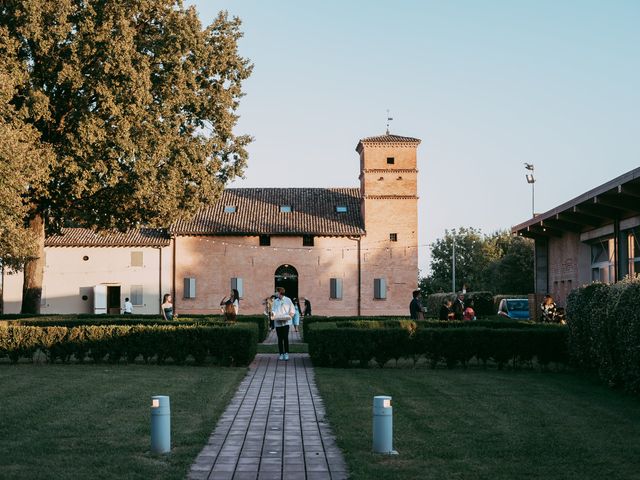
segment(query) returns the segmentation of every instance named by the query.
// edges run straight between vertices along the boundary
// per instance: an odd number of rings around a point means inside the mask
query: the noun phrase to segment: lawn
[[[510,479],[640,479],[640,400],[608,389],[590,380],[567,372],[501,371],[475,368],[450,370],[406,369],[336,369],[316,368],[316,379],[339,445],[343,449],[353,479]],[[371,454],[371,421],[372,399],[375,394],[393,396],[394,448],[399,451],[398,457]]]
[[[14,479],[184,479],[190,465],[206,442],[220,415],[246,372],[246,368],[230,368],[124,365],[43,365],[19,364],[14,366],[0,365],[0,477],[5,480]],[[171,399],[172,455],[155,455],[150,452],[150,408],[152,395],[169,395]]]

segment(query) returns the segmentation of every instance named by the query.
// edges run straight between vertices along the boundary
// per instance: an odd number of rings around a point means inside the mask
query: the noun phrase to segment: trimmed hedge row
[[[303,336],[306,342],[311,326],[313,325],[329,323],[330,324],[334,323],[339,327],[386,328],[401,325],[405,322],[412,324],[419,325],[423,328],[467,328],[472,327],[477,328],[481,327],[495,329],[501,329],[505,328],[516,329],[549,326],[546,324],[542,325],[531,321],[520,321],[503,318],[492,320],[460,321],[420,320],[407,320],[406,317],[335,317],[312,317],[304,320],[303,327]]]
[[[37,350],[43,352],[50,363],[58,361],[68,362],[73,358],[79,362],[90,359],[97,363],[105,360],[114,363],[124,360],[129,363],[141,356],[145,362],[155,361],[160,364],[171,358],[176,364],[183,364],[190,355],[197,364],[202,364],[208,356],[215,364],[244,366],[248,365],[255,356],[257,348],[257,328],[253,325],[236,325],[230,326],[150,326],[142,325],[130,326],[114,325],[65,327],[61,326],[38,327],[32,326],[13,326],[0,328],[0,356],[8,356],[12,364],[18,362],[21,358],[32,359]]]
[[[613,387],[621,388],[636,394],[640,393],[640,276],[611,285],[596,283],[576,289],[569,296],[567,302],[567,320],[569,331],[568,345],[571,361],[576,367],[590,371],[595,371],[604,382]]]
[[[173,321],[166,321],[156,315],[119,315],[115,316],[83,314],[75,315],[61,315],[25,316],[10,318],[0,317],[0,326],[61,326],[69,328],[88,325],[101,326],[115,325],[126,326],[146,325],[150,326],[159,325],[173,326],[214,325],[223,325],[228,324],[221,315],[191,315],[180,317]],[[246,324],[255,324],[258,329],[258,342],[262,342],[267,337],[269,329],[268,319],[263,315],[248,316],[238,316],[236,322]]]
[[[552,363],[567,363],[567,328],[563,326],[531,326],[527,328],[495,328],[468,326],[459,328],[441,328],[425,325],[432,322],[407,322],[394,327],[390,321],[380,328],[370,324],[347,326],[340,322],[317,323],[309,328],[308,339],[310,356],[317,366],[346,367],[355,364],[365,368],[372,359],[382,368],[390,359],[411,359],[415,363],[424,356],[433,368],[442,362],[451,368],[458,364],[466,365],[473,357],[485,364],[491,359],[501,368],[510,361],[514,364],[531,361],[535,358],[540,365]]]

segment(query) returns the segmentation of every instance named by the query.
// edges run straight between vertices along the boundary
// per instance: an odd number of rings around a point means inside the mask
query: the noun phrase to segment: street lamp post
[[[526,174],[526,177],[527,183],[531,184],[532,190],[532,218],[535,217],[535,196],[534,185],[536,180],[535,179],[533,174],[534,172],[534,164],[524,163],[526,170],[528,170],[532,172],[530,174]]]
[[[452,292],[456,292],[456,271],[455,252],[455,237],[452,237]]]

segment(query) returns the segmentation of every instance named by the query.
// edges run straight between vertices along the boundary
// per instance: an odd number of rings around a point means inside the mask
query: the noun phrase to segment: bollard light
[[[151,451],[154,453],[170,453],[171,447],[170,418],[170,396],[153,396],[151,407]]]
[[[392,421],[393,409],[391,405],[392,396],[375,396],[373,400],[373,452],[394,455],[398,455],[397,451],[393,450],[393,425]]]

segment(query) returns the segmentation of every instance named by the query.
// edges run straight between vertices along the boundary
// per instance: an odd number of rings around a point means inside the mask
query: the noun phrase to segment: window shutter
[[[231,279],[231,289],[235,289],[238,291],[239,297],[241,300],[244,296],[243,285],[243,279],[241,278],[234,277],[232,278]]]
[[[143,265],[143,252],[141,251],[132,251],[131,254],[131,266],[134,267],[142,267]]]
[[[386,299],[386,282],[384,278],[377,278],[375,279],[374,280],[374,298],[377,299]]]
[[[187,277],[185,278],[184,279],[184,298],[195,298],[196,296],[196,279],[192,277]]]
[[[333,299],[342,299],[342,279],[340,278],[331,278],[330,281],[330,298]]]

